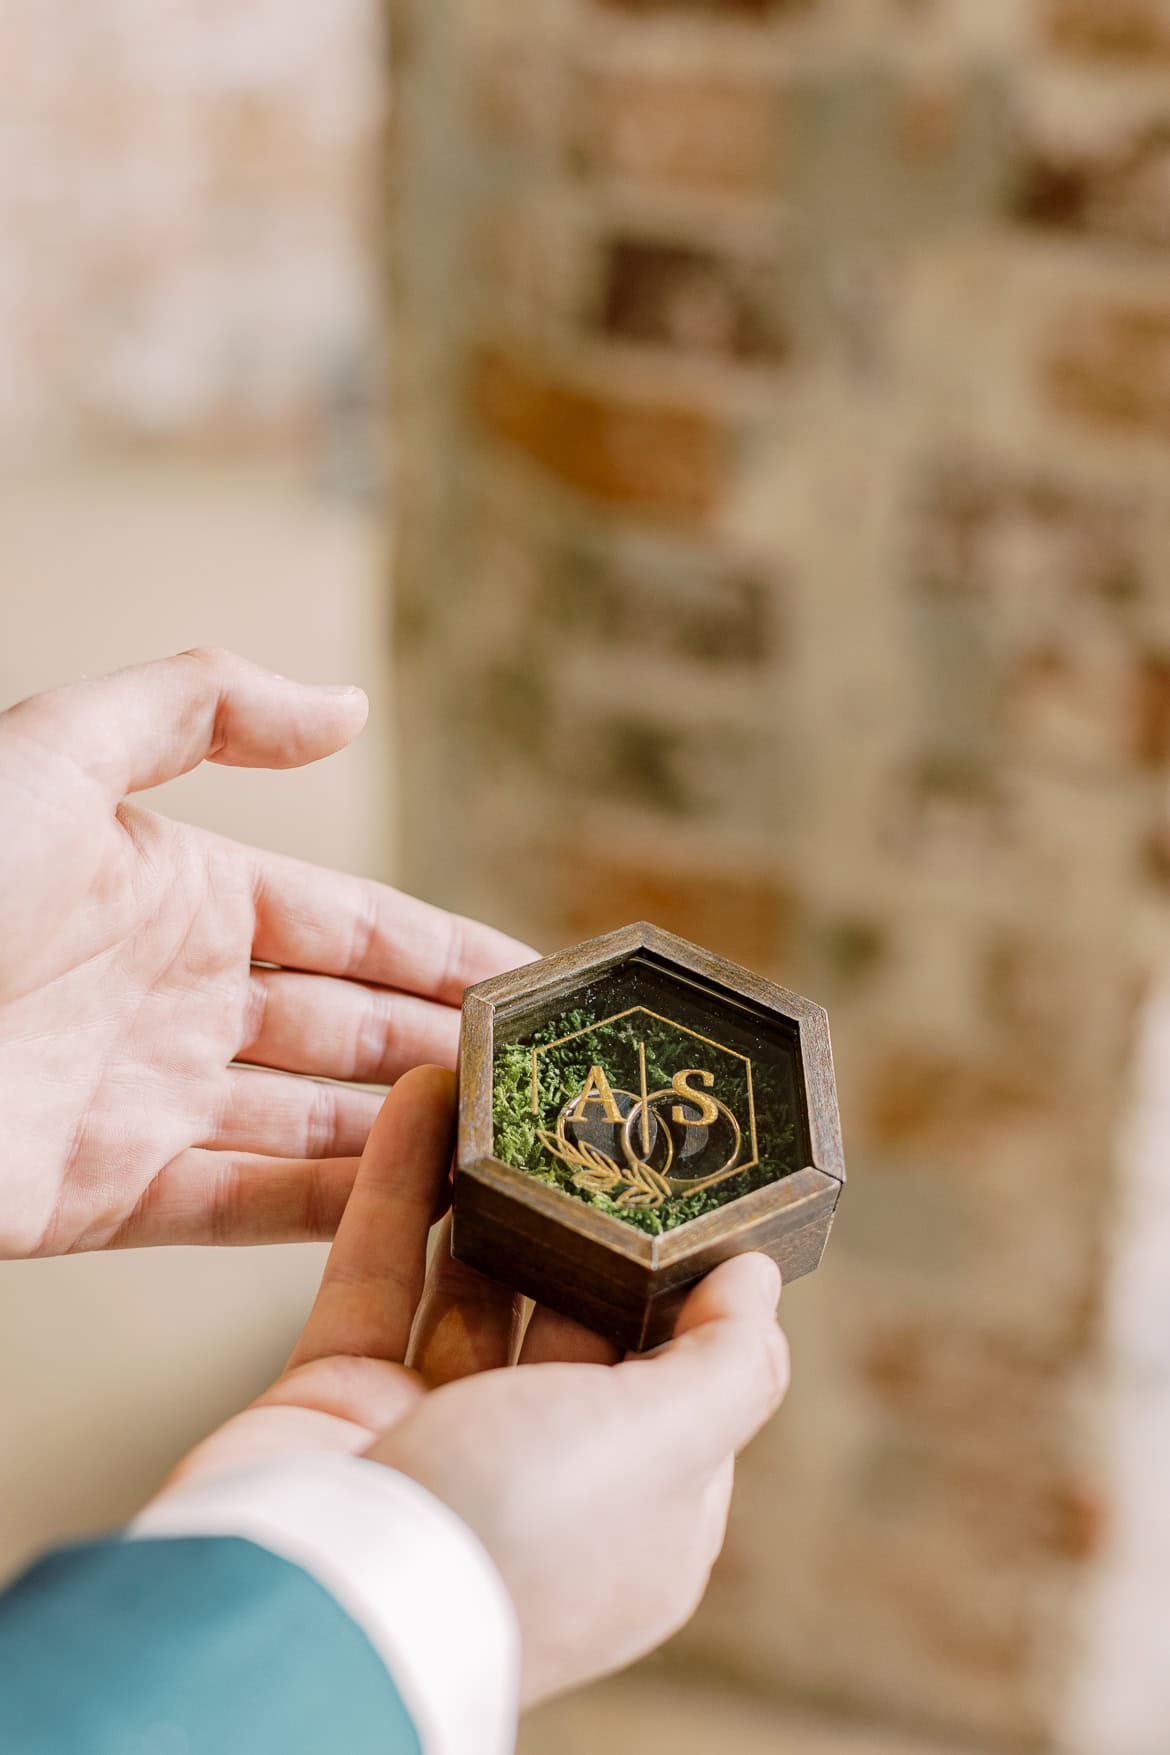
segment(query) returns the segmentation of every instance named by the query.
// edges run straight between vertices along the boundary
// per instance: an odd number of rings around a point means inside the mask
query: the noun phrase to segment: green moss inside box
[[[671,1229],[799,1169],[794,1071],[791,1059],[753,1057],[641,1004],[610,1012],[621,980],[604,983],[522,1041],[497,1046],[493,1074],[494,1152],[499,1159],[651,1235]],[[718,1018],[704,1017],[708,1029],[719,1028]]]
[[[664,1339],[685,1289],[719,1260],[745,1249],[765,1248],[791,1278],[817,1265],[845,1177],[826,1020],[818,1005],[644,922],[472,988],[465,999],[453,1244],[457,1258],[635,1347]]]

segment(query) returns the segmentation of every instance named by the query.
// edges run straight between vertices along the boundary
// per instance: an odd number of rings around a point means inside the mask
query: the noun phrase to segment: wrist
[[[366,1634],[391,1674],[416,1725],[426,1755],[506,1755],[511,1750],[517,1709],[520,1645],[516,1613],[498,1570],[476,1535],[450,1509],[418,1482],[366,1458],[319,1452],[296,1453],[168,1490],[142,1513],[128,1533],[138,1539],[186,1534],[239,1535],[283,1556],[314,1576]]]

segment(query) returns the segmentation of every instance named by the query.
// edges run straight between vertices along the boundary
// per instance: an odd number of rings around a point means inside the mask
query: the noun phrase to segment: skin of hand
[[[721,1266],[696,1288],[681,1312],[674,1340],[653,1355],[619,1361],[607,1342],[539,1307],[524,1326],[521,1300],[452,1260],[445,1220],[427,1266],[428,1234],[451,1151],[455,1084],[443,1069],[419,1068],[399,1081],[373,1131],[310,1318],[284,1374],[274,1387],[190,1454],[164,1490],[282,1453],[319,1449],[361,1454],[413,1478],[449,1505],[477,1535],[492,1557],[516,1605],[523,1641],[523,1701],[527,1705],[630,1663],[683,1625],[698,1604],[724,1537],[736,1455],[778,1407],[788,1383],[788,1350],[775,1316],[781,1281],[773,1262],[747,1255]]]
[[[379,886],[245,847],[153,814],[126,799],[207,761],[245,767],[292,769],[339,751],[362,731],[369,708],[360,689],[303,686],[222,651],[200,650],[28,699],[0,715],[0,1087],[5,1094],[0,1163],[0,1257],[43,1255],[130,1244],[253,1243],[333,1235],[380,1101],[378,1095],[328,1080],[384,1085],[419,1061],[454,1062],[463,987],[530,958],[531,951],[498,934]]]

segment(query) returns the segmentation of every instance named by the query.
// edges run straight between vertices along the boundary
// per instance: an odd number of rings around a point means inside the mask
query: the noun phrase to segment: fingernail
[[[364,692],[358,685],[348,684],[334,684],[332,685],[316,685],[318,691],[324,695],[337,698],[362,696]]]

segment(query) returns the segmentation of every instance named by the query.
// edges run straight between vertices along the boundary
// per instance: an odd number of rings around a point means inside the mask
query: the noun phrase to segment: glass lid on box
[[[552,999],[545,993],[534,1003],[516,1002],[497,1018],[493,1072],[493,1148],[496,1158],[642,1230],[658,1235],[798,1171],[811,1161],[796,1027],[703,980],[662,966],[652,956],[640,953]]]

